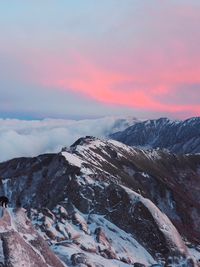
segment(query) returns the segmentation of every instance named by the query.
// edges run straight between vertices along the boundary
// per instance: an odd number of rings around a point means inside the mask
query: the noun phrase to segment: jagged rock
[[[46,216],[53,220],[55,220],[55,216],[48,208],[44,208],[43,206],[42,211],[42,213]]]
[[[65,220],[69,218],[69,215],[66,210],[63,206],[59,206],[58,211],[60,215],[60,217],[64,219]]]
[[[49,239],[52,240],[56,240],[57,242],[57,235],[56,235],[51,231],[45,228],[44,231]]]
[[[99,247],[99,251],[102,256],[108,259],[117,259],[116,253],[114,252],[111,244],[105,234],[102,228],[100,227],[99,227],[95,229],[96,238],[97,242],[101,243],[101,245],[104,245],[102,246],[106,248],[101,249],[100,245]],[[125,261],[121,259],[123,262]]]
[[[74,266],[78,266],[79,267],[79,266],[92,267],[103,267],[103,265],[94,261],[90,261],[86,255],[82,253],[76,253],[71,256],[71,261]]]
[[[59,267],[65,267],[61,262],[50,249],[46,242],[44,240],[34,229],[31,223],[26,216],[23,209],[19,209],[21,210],[16,210],[14,214],[10,211],[4,210],[4,214],[0,221],[0,237],[2,241],[3,246],[3,250],[5,261],[5,265],[11,267],[20,267],[24,266],[29,267],[48,267],[49,265]]]
[[[84,265],[88,266],[87,262],[88,260],[87,256],[83,253],[75,253],[77,254],[73,254],[71,257],[72,264],[75,266],[75,265],[80,264],[86,264]]]
[[[105,250],[101,250],[100,253],[104,258],[111,259],[117,259],[117,257],[115,253],[115,252],[112,251],[112,249],[103,249]]]
[[[105,246],[106,247],[110,247],[110,245],[109,241],[106,236],[102,228],[100,227],[99,227],[95,229],[95,231],[97,242],[98,242]]]
[[[86,222],[84,218],[79,214],[77,212],[73,214],[72,220],[73,220],[75,224],[77,224],[80,228],[82,230],[86,233],[90,233],[88,231],[88,227]]]

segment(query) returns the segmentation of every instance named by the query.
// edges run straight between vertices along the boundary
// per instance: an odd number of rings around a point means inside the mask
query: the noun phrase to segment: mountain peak
[[[91,136],[84,136],[86,137],[82,137],[80,138],[71,145],[70,148],[74,148],[78,146],[78,145],[82,145],[86,144],[86,145],[96,140],[98,140],[98,138]]]

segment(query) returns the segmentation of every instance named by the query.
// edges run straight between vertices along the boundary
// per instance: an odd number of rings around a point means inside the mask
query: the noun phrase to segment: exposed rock
[[[5,265],[9,267],[30,267],[49,267],[47,266],[65,267],[61,262],[50,249],[44,240],[34,229],[32,225],[26,216],[23,210],[17,210],[15,214],[10,211],[4,210],[4,214],[0,221],[0,237],[2,241],[3,245],[3,250],[5,261]]]
[[[42,213],[50,218],[50,219],[55,220],[55,215],[47,208],[42,208]]]
[[[95,231],[97,242],[98,242],[105,246],[105,247],[109,247],[110,245],[109,241],[106,236],[102,228],[100,227],[99,227],[95,229]]]
[[[75,253],[77,254],[74,254],[71,256],[71,260],[73,265],[76,266],[79,264],[84,264],[84,265],[89,267],[92,265],[88,263],[88,259],[86,255],[83,253]]]

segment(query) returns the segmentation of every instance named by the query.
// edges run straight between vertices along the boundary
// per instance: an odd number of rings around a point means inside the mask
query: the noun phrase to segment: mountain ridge
[[[5,194],[12,192],[9,196],[13,206],[20,205],[26,209],[33,224],[57,255],[69,266],[75,266],[82,262],[87,266],[100,266],[129,266],[138,263],[148,267],[156,263],[161,265],[170,266],[170,260],[176,266],[197,266],[197,262],[192,260],[190,252],[182,241],[182,237],[190,242],[198,244],[200,236],[198,227],[199,201],[197,186],[200,155],[176,155],[160,150],[145,151],[138,148],[133,148],[112,140],[103,140],[88,136],[77,140],[70,148],[64,148],[59,154],[47,154],[32,158],[14,159],[0,164],[0,181]],[[187,188],[183,182],[189,179],[194,182]],[[141,255],[137,253],[137,249],[143,251]]]
[[[167,149],[173,153],[177,153],[181,154],[188,153],[200,153],[200,117],[195,117],[185,120],[181,121],[175,120],[171,120],[167,118],[163,118],[152,120],[148,120],[140,122],[136,122],[135,124],[120,132],[109,135],[109,137],[116,140],[128,145],[134,146],[138,146],[144,149],[150,149],[156,148]]]

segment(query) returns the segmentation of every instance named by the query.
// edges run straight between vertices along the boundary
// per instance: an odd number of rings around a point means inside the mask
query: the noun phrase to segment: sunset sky
[[[155,118],[166,116],[172,118],[186,118],[200,115],[200,0],[194,0],[80,0],[40,0],[28,1],[18,0],[14,1],[1,1],[0,8],[0,118],[34,119],[50,117],[55,118],[69,118],[74,119],[97,117],[111,115],[132,115],[139,118]]]

